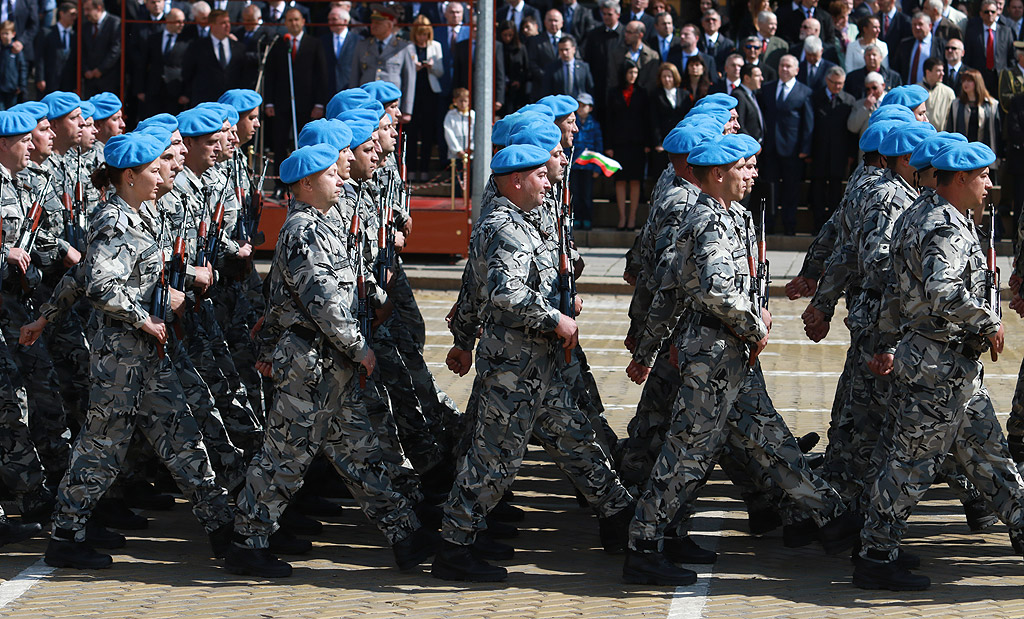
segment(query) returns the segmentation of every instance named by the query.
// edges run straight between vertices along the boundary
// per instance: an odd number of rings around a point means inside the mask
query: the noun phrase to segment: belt
[[[717,330],[727,329],[725,323],[719,318],[703,313],[696,313],[697,317],[694,322],[699,326]]]
[[[537,339],[551,341],[558,339],[551,331],[542,331],[536,328],[523,326],[522,329],[524,336],[529,339]]]
[[[135,329],[134,325],[127,322],[104,313],[102,316],[102,322],[105,326],[129,330],[133,330]]]
[[[316,330],[297,323],[289,327],[288,330],[311,343],[315,341],[319,334]]]
[[[961,342],[959,343],[951,343],[947,345],[948,349],[956,352],[967,358],[974,360],[979,360],[982,351],[967,342]]]

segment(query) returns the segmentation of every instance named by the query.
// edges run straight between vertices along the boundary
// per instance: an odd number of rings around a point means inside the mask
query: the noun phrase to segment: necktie
[[[341,46],[341,38],[339,34],[335,34],[335,47],[334,45],[335,56],[338,57],[340,56]]]
[[[731,82],[727,82],[727,94],[731,95],[734,88],[734,84]]]
[[[986,60],[986,70],[994,70],[995,66],[994,39],[994,33],[991,28],[987,28]]]
[[[456,44],[457,34],[454,28],[450,28],[450,36],[449,49],[454,49]]]
[[[779,92],[777,99],[777,106],[780,106],[785,99],[786,87],[785,83],[780,83]]]
[[[66,28],[63,32],[63,46],[65,51],[68,51],[70,49],[69,32]]]
[[[554,46],[557,50],[558,41],[556,36],[555,35],[551,35],[550,37],[553,48]],[[453,33],[453,40],[454,38],[454,31]]]
[[[814,65],[808,63],[807,68],[807,78],[808,84],[812,83],[814,77],[815,69]]]
[[[226,38],[220,42],[221,52],[221,62],[222,66],[226,67],[228,63],[227,52],[227,47]]]
[[[378,55],[382,55],[383,53],[383,49],[384,45],[382,41],[378,40],[377,43]]]
[[[168,32],[165,36],[166,40],[165,41],[165,45],[163,51],[164,55],[167,55],[170,51],[173,45],[173,35]]]
[[[888,31],[890,23],[889,15],[885,14],[883,17],[883,37],[887,36]]]
[[[910,68],[910,84],[916,84],[918,80],[918,69],[921,51],[924,42],[918,42],[915,49]]]
[[[571,66],[569,63],[565,63],[565,84],[566,94],[573,95],[573,87],[571,73]]]
[[[663,61],[667,60],[667,56],[669,48],[669,39],[661,39],[661,56]]]

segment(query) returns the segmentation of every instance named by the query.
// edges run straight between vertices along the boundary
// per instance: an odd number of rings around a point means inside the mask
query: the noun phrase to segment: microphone
[[[293,38],[290,33],[283,34],[283,38],[289,49],[289,53],[294,53],[294,47]]]

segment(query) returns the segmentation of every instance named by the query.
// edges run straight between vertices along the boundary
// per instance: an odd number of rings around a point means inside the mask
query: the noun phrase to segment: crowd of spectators
[[[666,162],[660,139],[707,93],[723,92],[736,97],[739,127],[764,145],[754,201],[766,201],[770,229],[787,234],[816,231],[836,205],[857,156],[857,140],[869,116],[892,87],[916,82],[929,90],[928,117],[938,130],[955,131],[990,145],[1000,157],[1003,214],[1018,213],[1024,195],[1024,157],[1024,0],[789,0],[633,0],[626,6],[615,0],[496,0],[496,116],[503,116],[550,94],[567,94],[587,101],[587,145],[619,161],[623,168],[612,179],[620,229],[635,228],[638,206]],[[393,80],[403,88],[403,118],[411,143],[408,162],[413,181],[424,181],[455,159],[472,153],[467,128],[473,116],[456,110],[453,93],[470,85],[473,15],[459,2],[407,2],[379,11],[369,4],[348,2],[128,0],[125,16],[118,0],[91,0],[55,5],[54,0],[0,0],[0,106],[81,85],[83,96],[120,89],[122,51],[125,64],[125,108],[128,121],[216,99],[225,89],[264,87],[270,150],[289,150],[291,135],[291,97],[285,38],[293,41],[291,76],[298,124],[322,116],[333,93],[376,79]],[[394,47],[397,66],[367,67],[366,53],[387,56]],[[797,206],[807,203],[813,218],[798,220]],[[78,10],[81,14],[81,75],[78,71]],[[592,167],[577,167],[574,175],[596,174]],[[121,19],[125,20],[125,50],[121,49]]]

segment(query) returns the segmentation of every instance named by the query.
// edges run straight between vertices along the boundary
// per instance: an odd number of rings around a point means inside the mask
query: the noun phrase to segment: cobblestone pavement
[[[616,617],[869,617],[1024,617],[1024,561],[1010,549],[1005,526],[998,523],[983,534],[970,534],[957,501],[944,488],[931,491],[913,517],[907,540],[935,585],[927,592],[898,595],[857,590],[850,583],[851,565],[847,557],[826,557],[818,547],[784,549],[779,531],[762,538],[749,537],[742,503],[718,473],[699,502],[696,539],[705,546],[718,548],[721,560],[693,586],[676,590],[624,585],[620,582],[621,556],[606,555],[599,547],[596,517],[577,506],[569,485],[539,449],[531,448],[523,474],[514,486],[519,502],[527,511],[506,585],[461,585],[433,580],[426,571],[403,574],[395,569],[382,537],[354,507],[328,521],[312,552],[295,562],[295,575],[288,580],[264,581],[233,578],[208,556],[207,539],[183,502],[170,512],[145,512],[151,519],[149,530],[130,534],[128,547],[117,552],[113,569],[90,573],[48,568],[40,562],[44,539],[5,547],[0,566],[0,617],[204,618],[209,617],[282,618],[363,617],[467,618]],[[775,404],[785,415],[795,433],[818,431],[824,439],[833,392],[846,348],[847,334],[840,324],[824,343],[812,345],[803,338],[799,315],[805,304],[773,299],[775,322],[772,342],[762,358]],[[622,434],[641,390],[627,381],[623,369],[628,359],[620,343],[625,332],[626,296],[587,296],[581,321],[584,344],[594,368],[613,427]],[[460,380],[442,367],[450,341],[442,320],[455,296],[451,292],[423,291],[417,294],[428,323],[427,355],[442,385],[462,405],[468,397],[472,375]],[[1007,412],[1024,343],[1021,320],[1007,310],[1008,349],[986,376],[1000,411]]]

